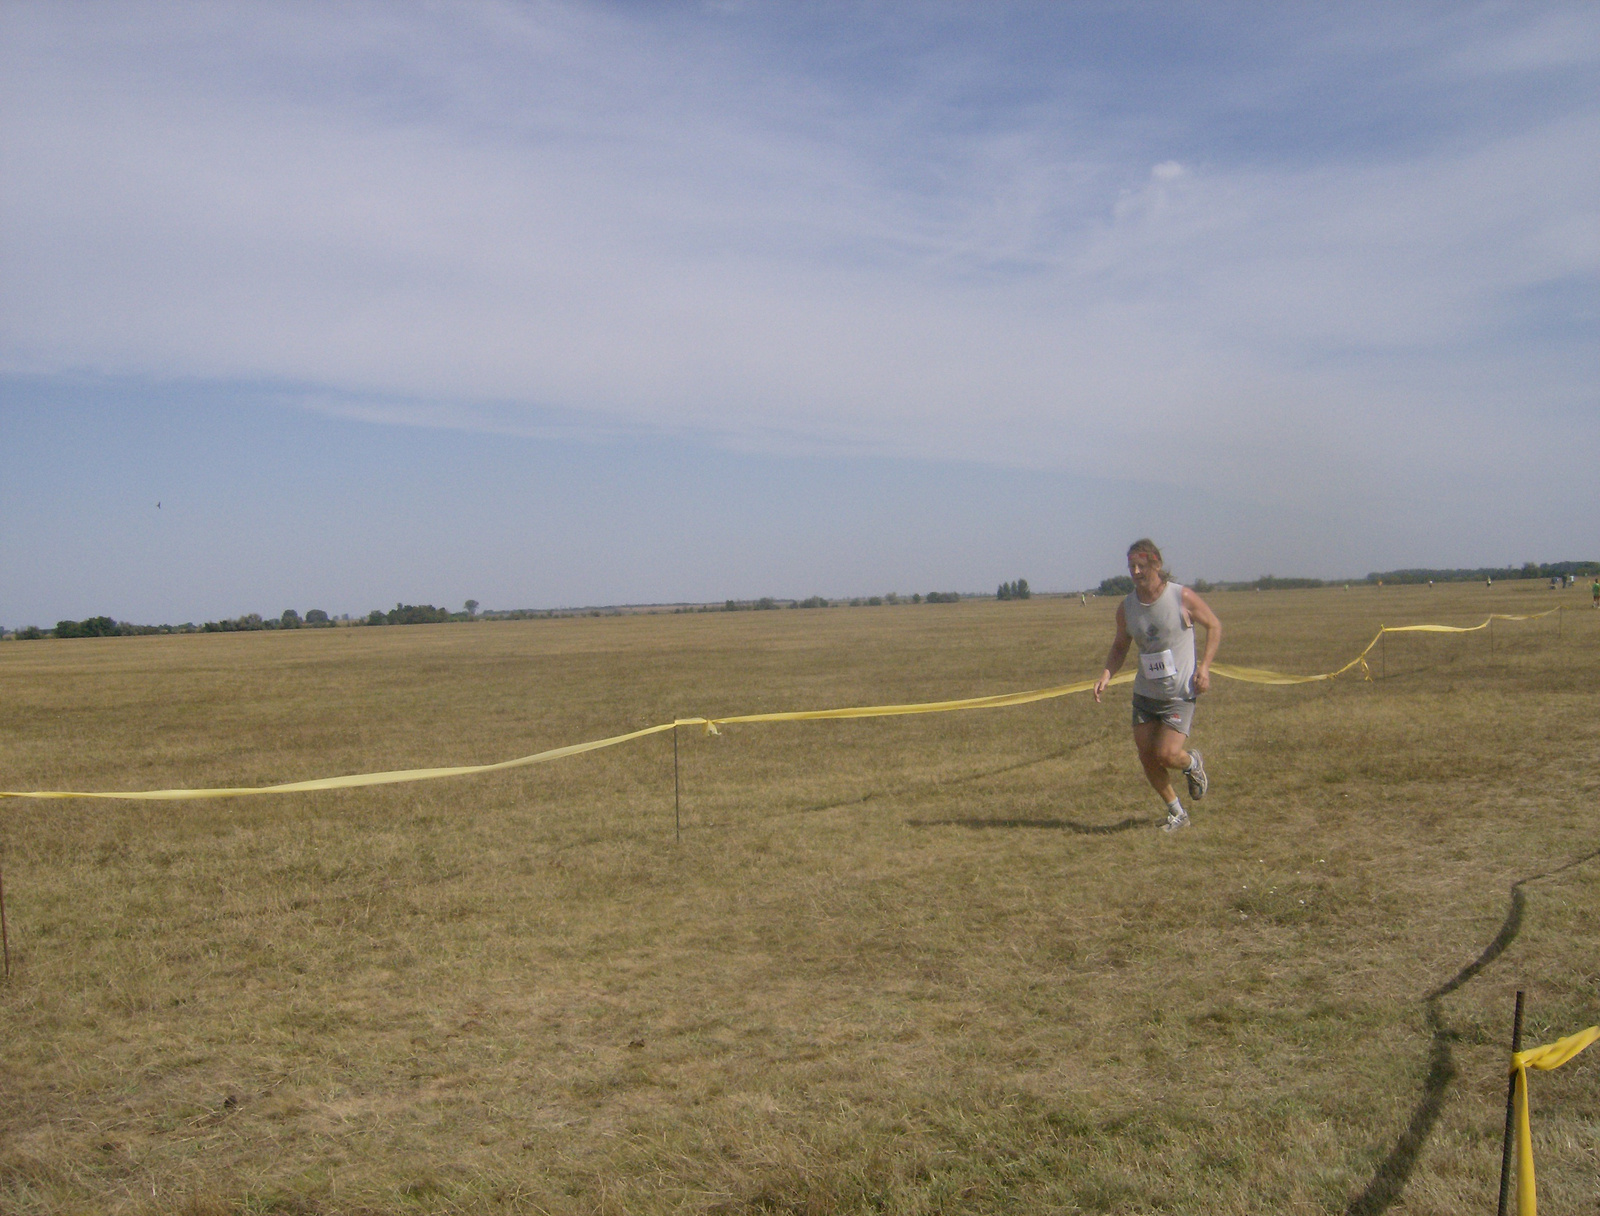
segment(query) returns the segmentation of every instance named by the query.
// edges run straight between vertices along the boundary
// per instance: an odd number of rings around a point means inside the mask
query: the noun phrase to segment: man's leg
[[[1148,780],[1158,794],[1170,807],[1177,799],[1168,774],[1171,769],[1185,770],[1190,764],[1190,755],[1185,748],[1186,736],[1160,722],[1142,722],[1133,726],[1133,733],[1137,751]]]

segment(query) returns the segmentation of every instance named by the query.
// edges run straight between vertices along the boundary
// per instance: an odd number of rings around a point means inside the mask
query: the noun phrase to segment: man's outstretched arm
[[[1219,618],[1200,596],[1186,586],[1182,593],[1183,606],[1192,620],[1206,630],[1206,640],[1202,658],[1197,663],[1194,681],[1195,691],[1200,694],[1210,690],[1210,668],[1220,646],[1222,629]]]
[[[1107,655],[1104,671],[1094,686],[1094,696],[1097,703],[1101,701],[1102,695],[1112,678],[1121,667],[1125,659],[1132,640],[1126,626],[1124,606],[1119,603],[1116,614],[1116,635]]]

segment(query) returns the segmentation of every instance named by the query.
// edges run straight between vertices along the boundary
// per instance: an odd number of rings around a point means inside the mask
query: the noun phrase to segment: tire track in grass
[[[1496,936],[1475,960],[1446,982],[1429,992],[1423,999],[1431,1041],[1429,1066],[1420,1098],[1407,1125],[1362,1192],[1345,1207],[1346,1216],[1380,1216],[1399,1198],[1443,1109],[1448,1087],[1457,1075],[1451,1045],[1459,1036],[1444,1022],[1439,1002],[1472,980],[1500,956],[1519,934],[1527,901],[1522,886],[1569,870],[1600,857],[1600,848],[1550,870],[1519,879],[1510,886],[1511,904]]]

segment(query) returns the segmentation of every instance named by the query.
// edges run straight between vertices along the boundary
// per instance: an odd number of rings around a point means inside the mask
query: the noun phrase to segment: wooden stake
[[[6,927],[4,896],[3,869],[0,869],[0,950],[3,950],[4,960],[4,975],[7,980],[10,974],[8,937]]]
[[[1506,1216],[1511,1176],[1511,1172],[1516,1074],[1513,1068],[1508,1083],[1498,1207],[1498,1216]],[[1516,996],[1512,1042],[1513,1055],[1521,1050],[1521,1040],[1525,992],[1518,989]]]

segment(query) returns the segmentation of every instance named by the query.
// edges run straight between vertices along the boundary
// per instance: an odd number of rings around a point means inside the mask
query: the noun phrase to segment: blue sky
[[[1156,535],[1180,577],[1231,578],[1594,557],[1600,420],[1600,10],[1593,5],[655,4],[9,4],[0,11],[0,621],[12,626],[101,613],[151,623],[308,608],[356,613],[402,601],[510,607],[986,588],[1021,575],[1040,588],[1081,588],[1116,570],[1133,535]]]

